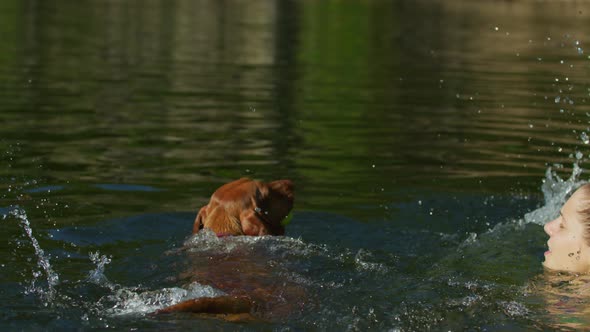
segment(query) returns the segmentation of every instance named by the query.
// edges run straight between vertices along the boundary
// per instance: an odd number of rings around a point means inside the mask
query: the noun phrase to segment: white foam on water
[[[109,289],[112,292],[102,298],[97,309],[100,313],[106,314],[107,316],[138,315],[152,313],[158,310],[183,301],[196,298],[207,297],[213,297],[225,295],[223,291],[217,289],[207,285],[202,285],[197,282],[190,283],[186,289],[177,287],[154,290],[142,290],[138,287],[126,287],[111,282],[105,275],[105,266],[111,263],[111,258],[100,254],[98,251],[89,253],[90,260],[95,264],[96,268],[90,271],[86,281]]]
[[[346,264],[352,263],[358,272],[373,272],[381,274],[385,274],[389,272],[390,268],[384,264],[376,262],[372,252],[366,249],[360,249],[356,252],[346,248],[342,249],[332,248],[324,244],[305,243],[301,238],[293,238],[285,236],[262,236],[258,237],[244,236],[235,236],[219,237],[213,232],[207,229],[204,229],[187,240],[184,244],[184,250],[206,254],[212,252],[216,254],[223,253],[228,254],[241,251],[261,250],[267,252],[269,257],[273,257],[280,260],[305,259],[315,257]]]
[[[204,229],[186,240],[181,250],[187,250],[191,252],[208,253],[210,252],[227,254],[246,250],[259,249],[267,251],[273,256],[278,256],[284,258],[287,256],[309,257],[318,255],[328,257],[332,251],[324,245],[319,245],[307,243],[301,240],[285,236],[232,236],[218,237],[212,230]]]
[[[448,301],[447,305],[454,307],[459,307],[466,308],[474,306],[479,304],[484,300],[483,296],[475,294],[471,294],[459,299],[452,299]]]
[[[523,304],[519,302],[513,301],[499,301],[498,304],[502,310],[507,316],[512,317],[526,317],[528,316],[530,312],[528,308]]]
[[[152,313],[158,310],[178,303],[186,300],[205,297],[216,297],[225,295],[224,292],[213,287],[193,282],[186,289],[177,287],[160,289],[151,291],[141,291],[131,288],[123,288],[115,290],[114,294],[107,296],[106,300],[115,304],[110,308],[105,310],[105,314],[116,316],[145,314]]]
[[[355,264],[358,270],[365,272],[375,272],[385,274],[389,272],[389,268],[383,264],[371,262],[374,258],[372,254],[369,250],[363,249],[359,249],[354,258]]]
[[[192,252],[203,252],[214,251],[224,253],[230,253],[237,249],[245,244],[254,244],[264,238],[262,237],[232,236],[218,237],[215,232],[208,229],[204,229],[202,230],[185,241],[184,248]]]

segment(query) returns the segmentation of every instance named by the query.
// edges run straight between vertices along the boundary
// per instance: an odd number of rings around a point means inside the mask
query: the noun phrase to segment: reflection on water
[[[543,308],[547,311],[550,322],[555,328],[586,329],[590,324],[590,277],[547,271],[545,273],[532,280],[529,286],[530,295],[540,297],[543,301]],[[541,319],[548,319],[544,317]]]
[[[145,317],[145,301],[161,304],[204,291],[204,285],[176,283],[186,259],[164,253],[180,248],[188,236],[195,211],[220,184],[245,175],[262,179],[292,178],[298,187],[295,216],[273,257],[281,271],[319,296],[312,309],[285,324],[252,326],[256,328],[419,330],[552,328],[544,323],[551,315],[522,289],[541,270],[540,259],[547,238],[539,225],[552,218],[568,192],[584,179],[589,140],[587,19],[590,13],[578,2],[496,1],[311,1],[231,0],[63,1],[9,0],[0,2],[0,35],[3,39],[0,68],[0,212],[6,216],[1,226],[0,291],[7,300],[0,309],[4,326],[10,329],[108,327],[160,329],[174,323]],[[46,291],[45,279],[57,296],[51,304],[23,291],[34,282],[39,294]],[[196,326],[203,329],[235,329],[235,325],[200,320]],[[116,310],[140,313],[133,317],[106,314]],[[193,320],[174,322],[194,329]],[[26,215],[9,215],[15,205]],[[35,237],[27,236],[24,219]]]
[[[501,3],[426,2],[393,4],[379,1],[367,4],[353,2],[335,3],[253,1],[100,2],[81,4],[24,2],[6,14],[15,14],[19,36],[12,51],[5,55],[7,87],[3,101],[6,143],[27,143],[26,154],[47,171],[35,170],[29,158],[19,167],[60,180],[78,179],[83,181],[143,183],[199,182],[248,174],[287,174],[307,183],[342,183],[344,187],[360,183],[365,193],[409,182],[422,182],[426,174],[443,182],[450,178],[486,178],[502,184],[505,178],[536,178],[548,162],[568,162],[586,128],[587,92],[583,34],[577,23],[586,16],[573,5],[544,4],[542,9],[533,2]],[[416,25],[413,16],[426,24]],[[377,181],[387,175],[392,181]]]

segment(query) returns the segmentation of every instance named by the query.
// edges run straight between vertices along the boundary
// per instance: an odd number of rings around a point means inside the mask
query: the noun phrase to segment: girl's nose
[[[544,225],[544,231],[550,236],[555,233],[556,229],[557,230],[558,221],[559,220],[555,219],[549,222]]]

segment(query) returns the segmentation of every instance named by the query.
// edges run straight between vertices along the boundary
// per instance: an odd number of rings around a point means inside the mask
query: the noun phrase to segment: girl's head
[[[579,273],[590,272],[590,183],[578,188],[563,206],[560,211],[560,215],[554,220],[547,223],[544,227],[545,232],[549,235],[548,245],[549,250],[545,252],[545,260],[542,265],[549,269]]]

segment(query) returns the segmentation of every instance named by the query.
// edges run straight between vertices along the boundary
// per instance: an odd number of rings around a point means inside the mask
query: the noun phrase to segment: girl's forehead
[[[578,203],[583,199],[585,198],[586,194],[586,190],[582,189],[584,188],[579,188],[579,189],[575,191],[569,199],[568,201],[572,201],[572,202],[577,204]]]

